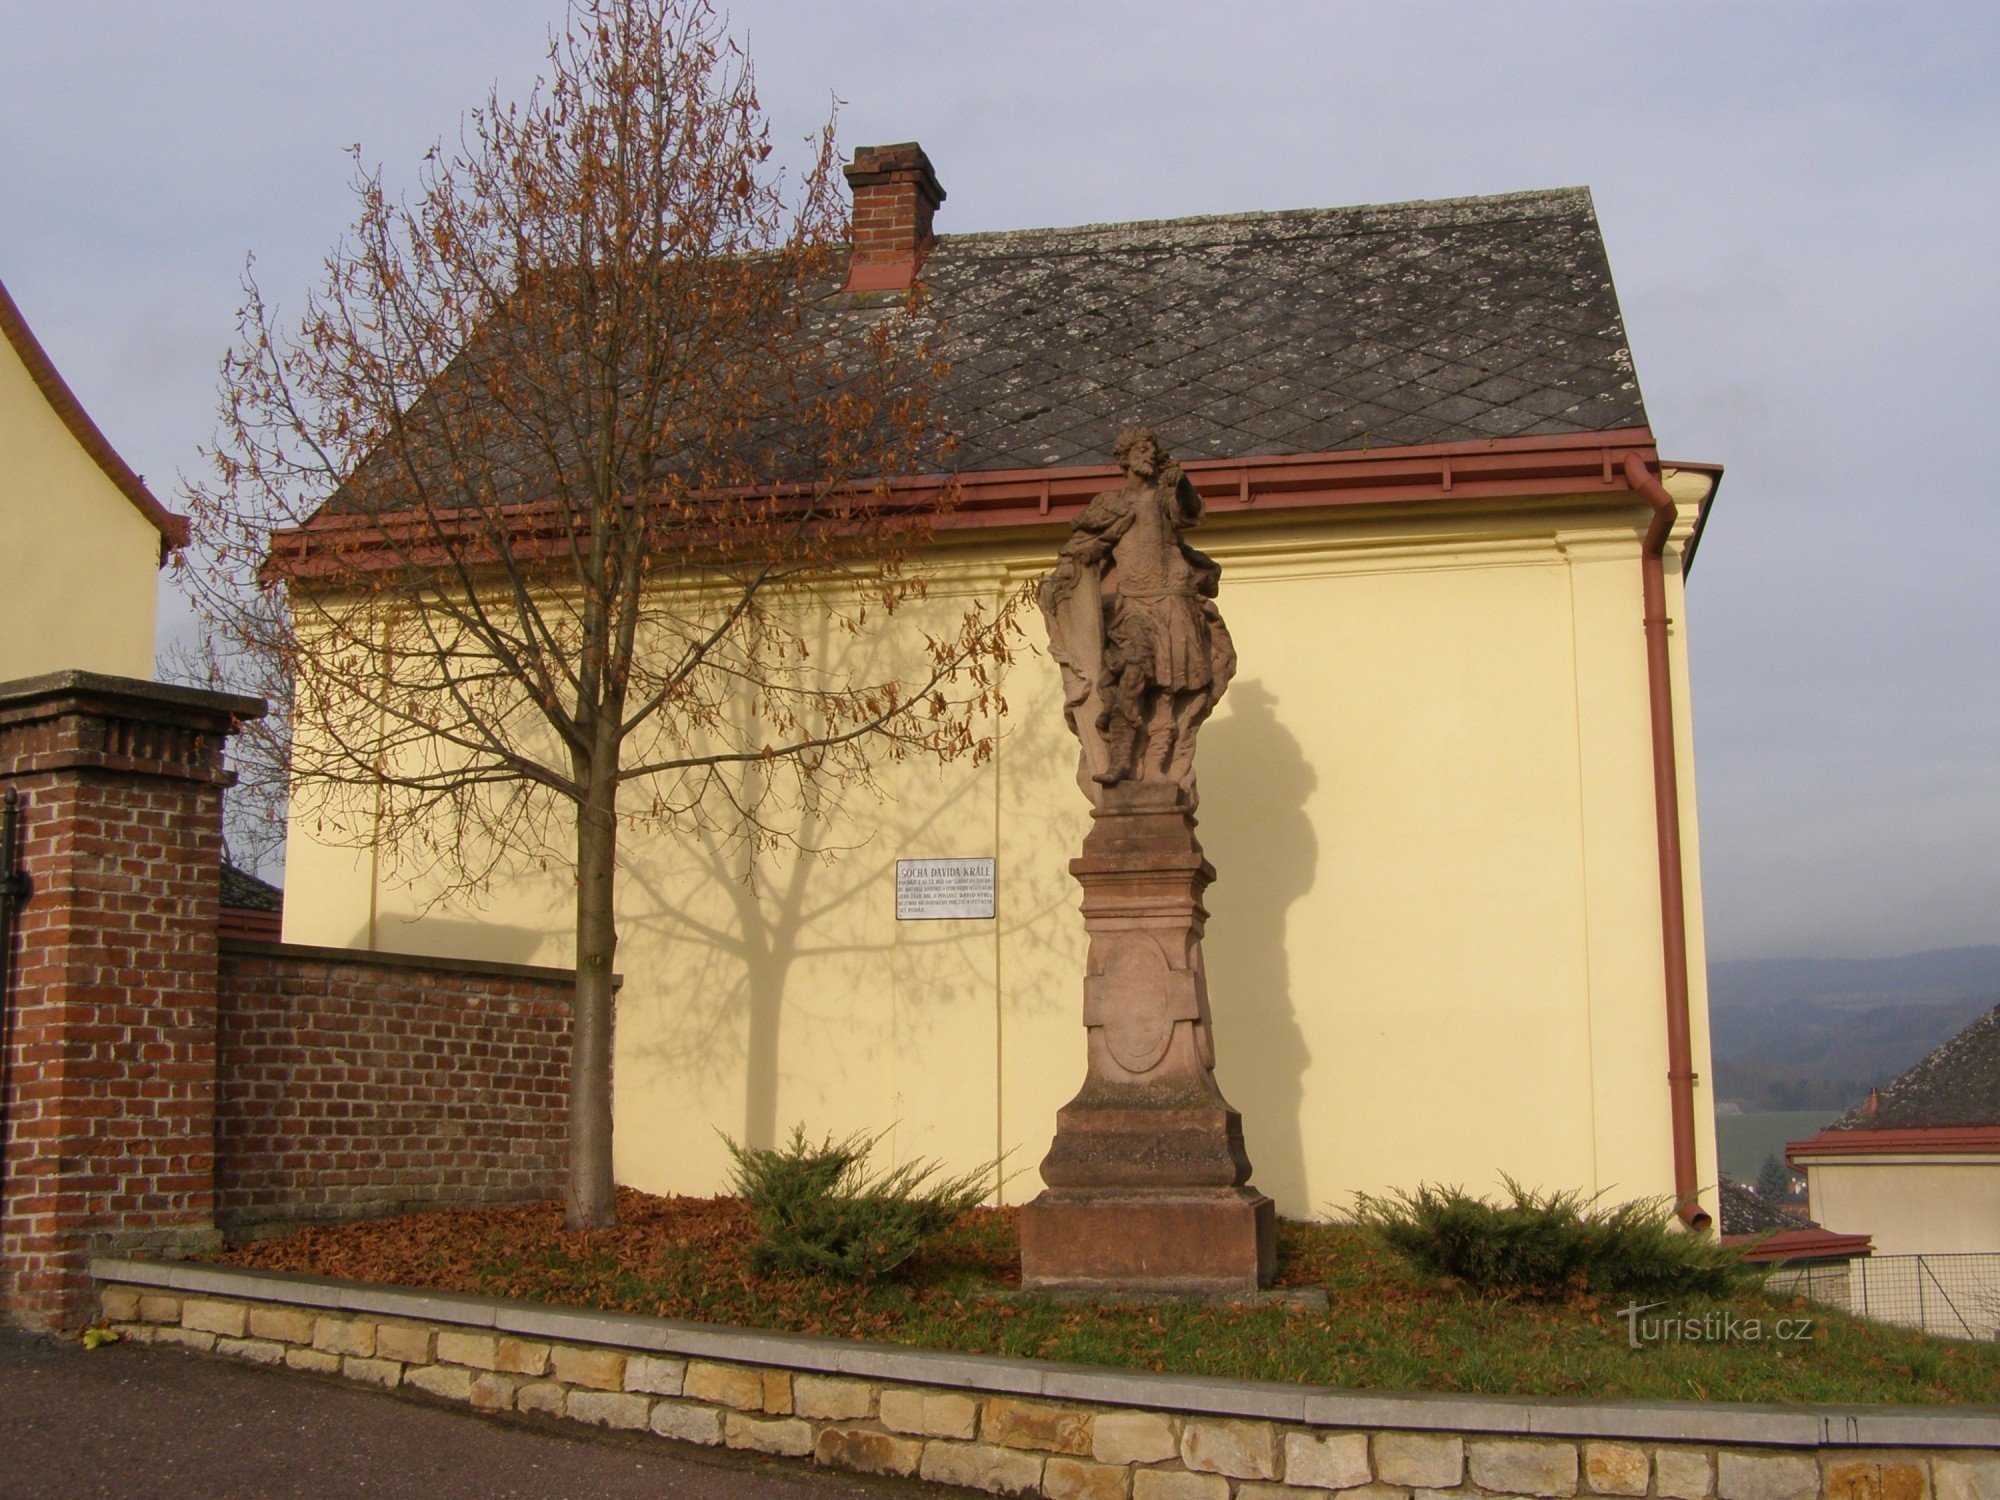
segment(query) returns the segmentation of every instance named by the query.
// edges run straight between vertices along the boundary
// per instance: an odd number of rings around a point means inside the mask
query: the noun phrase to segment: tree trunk
[[[571,1228],[608,1227],[616,1222],[612,1146],[612,1048],[615,950],[617,941],[613,902],[616,853],[615,778],[602,775],[591,778],[588,795],[577,811],[577,935],[569,1097],[569,1163],[565,1223]]]

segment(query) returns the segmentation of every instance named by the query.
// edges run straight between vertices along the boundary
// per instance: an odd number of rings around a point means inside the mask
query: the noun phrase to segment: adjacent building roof
[[[1479,198],[939,237],[920,274],[949,367],[935,409],[960,442],[954,460],[962,470],[1110,463],[1115,434],[1135,422],[1154,426],[1177,457],[1191,459],[1299,454],[1641,428],[1647,421],[1589,190],[1570,188]],[[899,294],[863,294],[834,300],[861,308]]]
[[[1748,1185],[1723,1176],[1718,1183],[1721,1235],[1733,1237],[1819,1227],[1814,1221],[1787,1211],[1779,1205],[1767,1201]]]
[[[1870,1100],[1847,1111],[1829,1127],[1829,1131],[1871,1131],[2000,1126],[2000,1006],[1995,1007],[1889,1084],[1871,1094]]]
[[[187,541],[187,519],[167,509],[114,449],[74,395],[34,335],[4,285],[0,283],[0,333],[26,369],[48,405],[65,424],[72,436],[112,483],[161,534],[162,553]]]
[[[277,913],[283,911],[283,893],[280,888],[225,860],[221,867],[220,905],[231,908]]]

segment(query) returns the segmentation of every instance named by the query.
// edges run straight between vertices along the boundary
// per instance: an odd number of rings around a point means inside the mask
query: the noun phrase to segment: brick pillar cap
[[[945,201],[946,193],[938,181],[932,164],[920,145],[913,141],[889,145],[857,147],[853,161],[842,169],[850,187],[856,189],[887,184],[901,180],[913,180],[934,209]]]
[[[131,717],[168,719],[178,722],[206,719],[220,730],[232,723],[264,717],[267,705],[261,698],[218,692],[78,670],[65,670],[29,678],[0,682],[0,718],[16,719],[38,717],[50,712],[115,711]]]

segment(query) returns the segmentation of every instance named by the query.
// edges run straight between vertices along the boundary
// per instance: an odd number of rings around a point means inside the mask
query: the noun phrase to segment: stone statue
[[[1207,916],[1202,894],[1216,875],[1196,839],[1194,738],[1235,674],[1236,652],[1215,604],[1220,569],[1182,538],[1203,516],[1199,495],[1148,429],[1132,429],[1115,443],[1125,483],[1095,496],[1076,521],[1038,595],[1063,678],[1065,720],[1082,745],[1078,781],[1092,802],[1091,828],[1069,869],[1080,885],[1088,947],[1082,979],[1086,1077],[1078,1094],[1058,1113],[1056,1135],[1040,1169],[1047,1190],[1020,1210],[1024,1286],[1247,1295],[1271,1278],[1275,1262],[1273,1204],[1252,1187],[1240,1118],[1219,1090],[1202,942]]]
[[[1065,719],[1081,743],[1079,783],[1094,803],[1102,803],[1101,788],[1129,781],[1173,784],[1195,800],[1193,763],[1197,730],[1222,696],[1237,665],[1233,644],[1215,603],[1220,571],[1215,561],[1186,544],[1182,533],[1203,519],[1201,498],[1149,429],[1135,428],[1119,436],[1114,451],[1126,475],[1122,488],[1100,492],[1079,516],[1053,570],[1042,582],[1038,596],[1065,687]]]

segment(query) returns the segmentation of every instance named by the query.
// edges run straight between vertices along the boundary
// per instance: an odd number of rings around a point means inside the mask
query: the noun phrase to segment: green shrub
[[[1680,1227],[1667,1200],[1639,1200],[1604,1209],[1577,1191],[1537,1192],[1505,1178],[1511,1201],[1494,1203],[1452,1187],[1421,1186],[1413,1193],[1399,1190],[1385,1197],[1361,1194],[1354,1217],[1369,1232],[1422,1271],[1456,1279],[1477,1292],[1549,1301],[1581,1293],[1601,1295],[1725,1295],[1753,1279],[1736,1252]]]
[[[758,1271],[817,1274],[867,1282],[888,1274],[987,1196],[994,1183],[994,1167],[988,1166],[957,1177],[939,1177],[939,1164],[916,1159],[875,1175],[865,1162],[883,1135],[858,1133],[839,1141],[808,1142],[800,1125],[783,1148],[749,1148],[723,1137],[735,1161],[733,1188],[751,1208],[761,1234],[751,1259]]]

